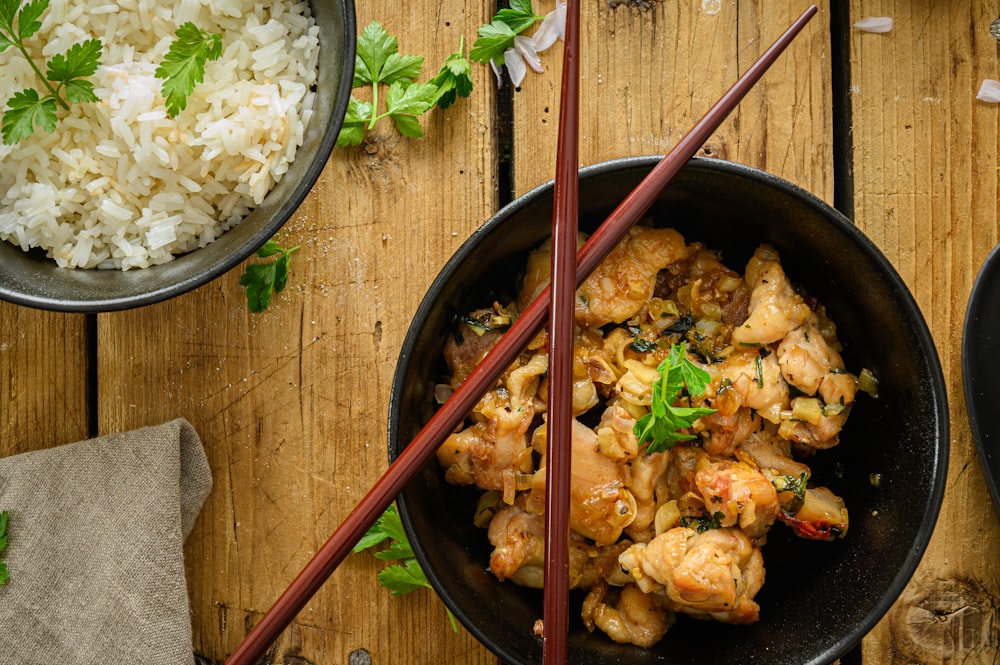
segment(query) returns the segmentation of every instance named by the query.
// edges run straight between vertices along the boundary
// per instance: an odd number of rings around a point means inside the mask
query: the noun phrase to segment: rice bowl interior
[[[108,311],[150,304],[188,291],[236,266],[275,233],[299,206],[320,174],[333,147],[350,95],[356,32],[353,2],[345,0],[328,3],[281,2],[262,8],[245,2],[114,5],[90,3],[75,25],[58,28],[67,35],[53,53],[81,40],[81,25],[131,36],[143,45],[113,44],[103,31],[88,32],[105,43],[101,68],[92,78],[102,97],[98,104],[76,104],[68,116],[62,111],[55,135],[38,128],[28,142],[0,148],[0,232],[9,242],[0,242],[0,299],[40,308],[67,311]],[[197,85],[177,119],[166,118],[158,80],[149,75],[171,42],[178,22],[189,19],[205,31],[223,34],[223,57],[206,65],[206,81]],[[45,24],[78,9],[58,0],[41,16]],[[26,64],[9,48],[0,58],[4,71]],[[163,35],[139,37],[144,21],[164,24]],[[5,75],[0,100],[5,100],[13,88],[36,84],[32,81],[11,83]],[[65,270],[56,261],[66,264],[122,268],[111,270]],[[41,182],[27,171],[40,164]],[[64,188],[58,180],[68,176],[74,184]],[[278,81],[289,72],[302,79]],[[30,159],[14,156],[16,151],[28,151]],[[234,75],[236,62],[247,69]]]

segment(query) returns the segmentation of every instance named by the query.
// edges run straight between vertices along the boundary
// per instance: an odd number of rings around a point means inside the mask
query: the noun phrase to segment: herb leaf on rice
[[[171,44],[161,64],[155,71],[155,76],[164,80],[161,90],[166,101],[168,116],[173,117],[186,108],[187,96],[191,94],[196,84],[204,81],[204,70],[206,61],[218,59],[222,53],[222,35],[211,34],[199,28],[190,21],[181,25],[176,32],[176,38]]]

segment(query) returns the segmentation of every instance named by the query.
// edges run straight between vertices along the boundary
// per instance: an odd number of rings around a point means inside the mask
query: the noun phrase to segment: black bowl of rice
[[[847,218],[809,193],[765,172],[729,162],[696,157],[664,190],[607,269],[588,279],[577,293],[574,398],[568,663],[584,665],[741,663],[818,665],[840,659],[876,625],[906,587],[932,534],[944,491],[950,438],[946,390],[935,346],[917,304],[886,257]],[[529,345],[400,495],[397,506],[417,559],[437,593],[471,633],[507,664],[526,665],[542,661],[544,484],[547,345],[541,337]],[[551,232],[552,182],[515,199],[479,228],[442,269],[414,316],[399,357],[389,406],[389,457],[395,459],[547,279],[549,261],[542,246]],[[680,431],[692,437],[650,454],[634,428],[648,411],[657,372],[676,347],[710,379],[704,392],[673,403],[715,409]],[[593,231],[657,162],[658,157],[637,157],[588,166],[580,172],[580,230]]]
[[[99,102],[73,104],[60,118],[53,134],[40,129],[14,145],[0,144],[0,299],[36,308],[82,312],[119,310],[150,304],[185,293],[232,269],[263,245],[293,214],[317,180],[335,144],[349,101],[355,55],[356,26],[353,0],[278,0],[264,4],[243,0],[203,3],[145,0],[127,7],[86,0],[53,0],[30,44],[46,44],[46,53],[61,52],[87,39],[103,40],[101,65],[91,78]],[[196,85],[183,111],[169,118],[155,71],[180,25],[187,22],[222,38],[222,57],[206,63],[204,81]],[[38,85],[24,58],[12,47],[0,55],[0,107],[18,90]]]

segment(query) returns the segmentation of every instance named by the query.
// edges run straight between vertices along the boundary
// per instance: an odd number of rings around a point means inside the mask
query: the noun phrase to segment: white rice
[[[318,58],[318,31],[306,1],[276,0],[265,4],[243,0],[52,0],[40,32],[26,42],[45,60],[86,39],[99,37],[104,43],[100,66],[92,78],[99,102],[72,104],[69,113],[60,109],[55,133],[39,129],[15,146],[0,145],[0,237],[26,250],[39,246],[62,267],[131,269],[165,263],[177,255],[208,244],[241,220],[280,179],[295,156],[312,113]],[[177,27],[188,20],[207,32],[223,35],[223,57],[206,64],[205,79],[187,99],[187,108],[171,120],[160,92],[162,81],[152,75],[174,38]],[[16,48],[0,53],[0,109],[16,91],[41,85]]]

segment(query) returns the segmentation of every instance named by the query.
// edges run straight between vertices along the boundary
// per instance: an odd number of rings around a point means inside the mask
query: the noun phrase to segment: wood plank
[[[277,239],[282,245],[303,244],[294,256],[289,286],[263,315],[248,314],[236,270],[180,299],[136,311],[99,317],[99,412],[102,431],[121,430],[185,415],[203,437],[216,484],[186,548],[196,651],[216,661],[232,651],[386,467],[386,417],[392,373],[406,328],[427,286],[451,253],[496,207],[495,153],[490,123],[495,105],[491,72],[478,66],[473,97],[424,119],[426,136],[418,141],[401,138],[389,121],[382,121],[364,146],[336,150],[316,188]],[[496,662],[467,632],[453,636],[440,601],[429,591],[395,599],[375,581],[382,564],[367,554],[351,556],[287,630],[269,657],[277,663],[293,657],[316,663],[357,663],[363,649],[378,663]],[[486,19],[485,9],[447,0],[430,10],[412,3],[371,2],[356,7],[359,30],[374,18],[398,39],[401,52],[427,56],[423,80],[429,79],[443,60]]]
[[[46,312],[0,302],[0,428],[0,457],[41,449],[85,439],[89,430],[87,375],[86,315]]]
[[[934,337],[941,358],[949,396],[952,435],[947,490],[933,539],[915,576],[897,604],[864,643],[864,663],[993,663],[1000,645],[986,618],[995,615],[995,599],[1000,591],[1000,524],[990,502],[969,429],[961,383],[960,335],[972,281],[985,256],[998,240],[998,106],[976,102],[975,95],[983,78],[997,78],[997,42],[989,33],[989,25],[997,16],[996,4],[981,0],[959,3],[916,3],[894,0],[876,3],[851,0],[851,22],[870,15],[893,17],[894,29],[887,34],[850,33],[856,222],[884,250],[916,297]]]
[[[583,6],[581,20],[581,100],[580,161],[582,165],[621,157],[666,153],[804,9],[800,2],[614,2]],[[829,12],[824,8],[703,148],[702,154],[763,168],[807,188],[826,201],[833,198]],[[514,186],[519,193],[554,177],[561,57],[561,46],[543,53],[544,75],[529,73],[514,98]],[[555,2],[539,2],[537,9],[548,11]]]

